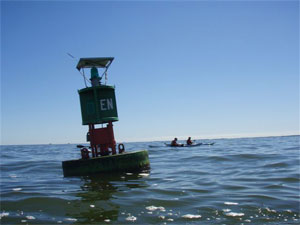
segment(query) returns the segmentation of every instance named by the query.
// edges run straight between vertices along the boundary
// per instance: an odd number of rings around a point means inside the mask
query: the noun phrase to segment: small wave
[[[234,185],[222,185],[222,189],[231,190],[235,190],[235,191],[247,189],[247,187],[246,186]]]
[[[1,213],[0,214],[0,219],[2,219],[2,217],[6,217],[10,215],[9,214],[8,212],[3,212]]]
[[[132,221],[133,222],[137,220],[137,217],[134,216],[130,216],[125,219],[128,221]]]
[[[269,155],[263,154],[239,154],[235,155],[230,155],[230,158],[231,156],[234,160],[234,158],[238,158],[239,160],[246,159],[255,159],[259,160],[260,159],[264,159],[269,158]]]
[[[230,212],[232,210],[230,209],[222,209],[223,212]]]
[[[78,220],[75,218],[65,218],[66,221],[70,221],[75,222]]]
[[[13,201],[20,201],[29,200],[30,202],[30,199],[38,198],[46,196],[46,194],[37,192],[31,192],[25,191],[27,192],[19,191],[10,190],[8,191],[2,191],[2,195],[1,197],[2,203],[7,200],[13,199]]]
[[[150,175],[149,173],[139,173],[139,176],[146,177]]]
[[[251,195],[246,196],[253,199],[257,199],[255,198],[259,199],[270,200],[279,200],[277,198],[265,195],[259,195],[255,194],[257,195],[253,195],[249,194]]]
[[[262,144],[258,147],[263,148],[272,148],[272,145],[264,144]]]
[[[299,175],[294,175],[298,177],[286,177],[270,178],[266,179],[266,181],[273,181],[271,182],[275,181],[279,182],[290,183],[299,182],[300,180]]]
[[[242,148],[251,150],[255,150],[259,149],[259,148],[255,146],[245,146]],[[264,146],[260,146],[258,147],[263,147]]]
[[[23,188],[13,188],[12,190],[16,192],[19,191],[23,190],[21,189]]]
[[[10,174],[9,177],[12,178],[17,178],[17,175],[14,174]]]
[[[208,188],[206,189],[188,189],[189,192],[193,192],[203,194],[213,193],[214,191],[212,189]],[[208,183],[204,184],[207,186],[211,184],[206,184]],[[212,185],[214,185],[213,183]],[[202,184],[203,186],[203,183]]]
[[[265,165],[264,167],[267,168],[284,168],[290,166],[286,163],[282,162],[277,162],[279,163],[274,163]]]
[[[209,159],[217,162],[230,161],[232,160],[228,158],[223,156],[210,156]]]
[[[47,161],[31,161],[19,163],[14,163],[16,162],[6,164],[1,166],[2,173],[3,172],[9,172],[13,170],[14,171],[19,171],[24,174],[24,173],[29,174],[36,174],[37,172],[42,173],[48,173],[52,170],[57,168],[61,168],[61,165],[58,163],[54,161],[49,161],[51,160]]]
[[[268,185],[263,188],[267,189],[282,189],[282,185],[272,184],[273,185]]]
[[[147,206],[146,209],[150,211],[154,211],[158,210],[163,212],[166,211],[164,207],[160,206],[158,207],[151,205],[153,206]]]
[[[226,213],[225,215],[227,216],[236,217],[240,217],[244,216],[244,213],[228,212],[230,213]]]
[[[224,202],[225,205],[238,205],[240,203],[232,202]]]
[[[174,179],[168,178],[162,180],[166,181],[174,181]]]
[[[220,162],[231,161],[231,159],[227,157],[222,155],[223,156],[217,155],[206,156],[200,155],[189,155],[187,156],[182,158],[183,162],[184,163],[188,163],[186,164],[191,165],[191,162],[194,162],[196,166],[200,161],[202,162],[207,161]]]
[[[283,150],[298,150],[299,151],[300,150],[300,146],[297,146],[293,147],[283,148]]]
[[[26,216],[26,219],[30,220],[34,220],[37,219],[33,216]]]
[[[200,215],[186,214],[187,215],[183,215],[182,218],[193,219],[197,219],[203,217]]]
[[[269,212],[276,213],[276,210],[270,209],[268,207],[265,209]]]

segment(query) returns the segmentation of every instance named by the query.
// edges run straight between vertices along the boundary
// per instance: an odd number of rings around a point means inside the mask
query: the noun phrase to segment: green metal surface
[[[123,171],[124,172],[137,171],[150,168],[150,164],[148,156],[148,153],[146,150],[139,151],[119,154],[115,155],[105,156],[82,160],[84,159],[65,161],[63,161],[62,164],[64,176],[76,176],[96,174],[111,172]]]
[[[91,79],[95,78],[99,78],[99,76],[98,71],[96,67],[92,67],[91,70]]]
[[[115,94],[115,88],[112,86],[102,85],[100,86],[90,87],[82,89],[78,91],[80,98],[81,109],[82,119],[82,125],[94,124],[98,124],[105,123],[111,121],[118,121],[118,117],[116,101]]]

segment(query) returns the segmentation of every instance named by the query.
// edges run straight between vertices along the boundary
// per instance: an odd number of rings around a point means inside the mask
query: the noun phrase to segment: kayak
[[[198,143],[190,145],[179,144],[178,146],[172,146],[171,144],[165,143],[164,143],[166,146],[171,147],[194,147],[204,145],[212,145],[215,143]]]
[[[177,146],[173,146],[170,144],[165,143],[166,146],[171,147],[194,147],[202,145],[202,143],[199,143],[190,145],[178,144]]]

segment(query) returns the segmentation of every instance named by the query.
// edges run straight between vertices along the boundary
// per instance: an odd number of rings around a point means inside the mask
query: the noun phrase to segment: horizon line
[[[228,135],[215,135],[217,136],[210,135],[206,135],[200,136],[203,138],[199,138],[199,136],[195,135],[193,136],[196,137],[191,139],[196,140],[201,140],[206,139],[211,140],[226,139],[230,139],[251,138],[256,138],[281,137],[296,136],[300,136],[300,133],[296,134],[273,134],[267,135],[269,134],[255,135],[232,135],[234,134]],[[152,138],[152,140],[145,138],[140,138],[145,140],[127,141],[122,141],[116,143],[131,143],[150,142],[154,142],[169,141],[174,139],[174,137],[177,137],[179,141],[186,140],[188,136],[164,136],[159,140]],[[0,146],[4,146],[23,145],[62,145],[77,144],[81,144],[85,143],[88,144],[90,143],[82,142],[72,142],[68,143],[46,143],[26,144],[0,144]]]

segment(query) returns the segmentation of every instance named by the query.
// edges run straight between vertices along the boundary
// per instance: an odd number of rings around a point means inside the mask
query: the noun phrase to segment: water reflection
[[[119,200],[124,192],[134,189],[139,188],[144,188],[149,186],[143,178],[150,171],[143,171],[141,176],[141,173],[117,173],[102,175],[91,176],[81,177],[81,183],[80,190],[75,195],[81,199],[72,203],[76,210],[73,210],[66,215],[69,217],[78,219],[76,223],[85,224],[100,223],[112,221],[118,221],[118,217],[120,214],[120,209]]]

